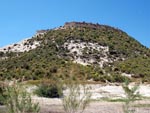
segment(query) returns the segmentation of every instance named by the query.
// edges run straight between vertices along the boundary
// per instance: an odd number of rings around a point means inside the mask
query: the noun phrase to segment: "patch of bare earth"
[[[102,85],[99,84],[95,85],[87,85],[90,86],[90,90],[89,90],[92,94],[92,99],[97,100],[98,100],[101,98],[108,98],[113,99],[124,98],[125,96],[124,92],[121,86],[111,85]],[[84,113],[123,113],[123,107],[124,103],[120,102],[116,102],[98,101],[92,101],[89,105],[85,110]],[[40,113],[65,113],[63,109],[63,107],[61,99],[55,98],[55,99],[39,97],[35,96],[32,97],[32,98],[34,102],[39,102],[41,109]],[[135,113],[150,113],[150,100],[142,100],[135,102],[134,105],[138,105],[138,107],[134,107],[135,109]],[[150,97],[150,85],[140,85],[140,87],[139,91],[141,95],[146,97]],[[67,95],[67,91],[64,91],[64,94]],[[146,107],[144,106],[141,105],[146,105]],[[131,85],[132,87],[132,84]]]
[[[114,102],[98,101],[92,101],[88,106],[83,113],[123,113],[123,105],[125,105],[121,102]],[[38,101],[40,105],[41,109],[40,113],[65,113],[63,109],[62,103],[60,99],[52,99],[40,98],[36,98],[36,102]],[[134,107],[135,109],[135,113],[150,113],[150,107],[142,107],[138,106],[140,107]],[[150,100],[141,100],[143,101],[138,101],[133,104],[137,105],[144,104],[150,105]]]

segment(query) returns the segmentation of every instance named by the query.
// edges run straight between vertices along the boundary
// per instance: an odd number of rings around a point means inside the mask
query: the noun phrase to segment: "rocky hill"
[[[131,80],[135,80],[140,77],[143,82],[149,82],[150,78],[149,76],[150,72],[149,68],[150,60],[150,54],[149,49],[139,43],[138,41],[131,37],[126,33],[116,28],[105,25],[81,22],[69,22],[62,26],[54,29],[44,30],[39,31],[30,39],[25,40],[19,43],[8,46],[0,49],[0,80],[15,78],[20,78],[23,76],[25,80],[33,79],[34,80],[45,78],[55,79],[58,78],[63,79],[67,79],[67,77],[72,76],[74,79],[100,81],[103,82],[107,81],[112,82],[122,82],[127,78]]]

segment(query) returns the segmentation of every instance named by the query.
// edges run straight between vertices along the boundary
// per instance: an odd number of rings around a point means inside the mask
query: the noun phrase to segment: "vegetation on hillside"
[[[121,62],[118,62],[114,65],[122,72],[126,72],[124,73],[132,74],[132,77],[137,78],[142,78],[142,82],[150,82],[150,64],[149,66],[150,62],[150,58],[149,57],[141,56],[140,57],[134,58],[129,59]]]
[[[36,80],[46,78],[54,80],[57,78],[66,79],[70,75],[74,75],[74,79],[84,80],[91,79],[104,82],[107,80],[110,82],[120,82],[124,81],[124,78],[119,71],[133,74],[138,75],[141,77],[148,77],[150,70],[149,65],[149,60],[148,56],[150,56],[149,50],[134,39],[126,34],[126,33],[118,29],[111,27],[103,25],[97,25],[101,27],[78,26],[65,28],[53,29],[49,30],[43,35],[38,35],[29,40],[31,44],[34,40],[42,42],[41,45],[35,49],[28,51],[30,52],[18,53],[17,56],[13,53],[6,53],[10,54],[8,58],[4,60],[0,60],[0,80],[15,78],[18,79],[24,77],[24,80]],[[97,43],[103,46],[108,46],[111,57],[120,57],[126,59],[125,61],[120,61],[114,62],[101,68],[93,65],[89,66],[85,66],[72,62],[69,58],[67,54],[67,50],[62,45],[68,40],[78,40],[85,42]],[[114,64],[118,71],[112,69]],[[2,52],[0,56],[5,56]],[[144,55],[146,57],[140,57]],[[99,53],[94,54],[98,55]]]

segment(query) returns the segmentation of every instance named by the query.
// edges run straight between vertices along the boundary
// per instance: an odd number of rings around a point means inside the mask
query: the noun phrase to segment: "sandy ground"
[[[103,98],[110,99],[112,99],[125,98],[125,94],[121,86],[113,84],[114,85],[91,84],[89,85],[88,83],[87,87],[90,87],[89,91],[91,92],[92,96],[92,100],[99,100]],[[116,102],[98,101],[92,101],[89,105],[85,110],[84,113],[123,113],[122,107],[123,105],[124,104],[120,102]],[[40,107],[41,108],[40,113],[65,113],[63,109],[62,102],[62,100],[57,98],[52,99],[50,98],[46,98],[42,97],[32,96],[33,101],[39,103]],[[147,107],[136,107],[135,109],[135,113],[150,113],[150,99],[148,100],[141,100],[136,102],[135,104],[146,104],[149,106]],[[141,84],[139,90],[140,94],[145,97],[150,97],[150,86],[149,84],[145,85]],[[27,90],[31,91],[37,87],[31,87]],[[64,90],[64,95],[67,95],[68,91],[66,90],[68,89]],[[129,85],[131,86],[131,87],[135,85],[133,84]]]
[[[98,101],[94,101],[90,103],[88,107],[87,107],[83,113],[123,113],[123,103],[119,102],[112,102]],[[44,97],[42,101],[40,101],[41,110],[40,113],[65,113],[63,109],[63,107],[61,101],[62,100],[56,99],[51,99],[47,100],[47,104],[44,100],[45,99]],[[135,113],[150,113],[150,107],[135,107]],[[142,100],[144,101],[139,101],[134,104],[150,104],[150,100]]]
[[[119,102],[107,102],[97,101],[93,101],[95,102],[91,102],[88,107],[87,107],[83,113],[123,113],[123,108],[122,110],[123,103]],[[61,100],[55,99],[46,99],[48,100],[47,103],[40,99],[38,100],[40,103],[40,113],[65,113],[63,109],[63,107],[60,101]],[[150,113],[150,107],[136,107],[135,109],[135,113]],[[137,103],[145,104],[150,104],[150,100],[146,100],[148,101],[142,101],[136,103],[139,104]],[[4,109],[4,106],[0,106],[0,110],[1,109]],[[1,111],[0,113],[3,113],[2,110]]]
[[[90,87],[89,91],[90,91],[92,95],[92,99],[97,100],[99,100],[103,98],[110,99],[126,98],[125,97],[125,93],[123,90],[121,85],[117,85],[113,84],[112,85],[108,84],[104,85],[100,84],[88,84],[87,87]],[[123,103],[119,102],[115,102],[97,101],[92,101],[85,111],[83,112],[86,113],[123,113],[123,111],[122,109]],[[39,103],[41,107],[41,112],[39,113],[65,113],[63,109],[62,103],[61,99],[55,98],[56,99],[45,98],[41,97],[33,96],[33,100],[36,102],[40,102]],[[145,97],[150,97],[150,85],[148,84],[141,84],[138,91],[139,91],[140,94]],[[135,109],[135,113],[150,113],[150,107],[136,107]],[[150,100],[143,100],[141,101],[135,103],[137,104],[146,104],[150,106]],[[68,89],[64,90],[64,95],[67,95],[68,91],[66,90]],[[131,85],[130,83],[130,87],[134,86],[133,82]]]
[[[97,101],[93,101],[95,102],[91,102],[88,107],[87,107],[83,113],[123,113],[123,108],[122,110],[123,103],[119,102],[107,102]],[[45,99],[39,99],[38,102],[39,100],[41,111],[40,109],[40,113],[65,113],[63,109],[63,107],[61,101],[58,99],[47,99],[47,103],[43,101]],[[135,113],[150,113],[150,107],[136,107],[135,109]],[[136,103],[139,104],[137,103],[145,104],[150,104],[150,100],[146,100],[148,101],[142,101]],[[3,106],[0,106],[0,110],[1,108],[5,109],[4,108]],[[0,113],[4,113],[2,112],[0,112]]]

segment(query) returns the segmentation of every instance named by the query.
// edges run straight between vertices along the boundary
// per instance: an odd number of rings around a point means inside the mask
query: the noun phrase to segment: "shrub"
[[[125,105],[123,107],[124,113],[134,113],[135,111],[132,107],[133,102],[140,98],[140,95],[138,91],[137,91],[139,87],[139,85],[137,85],[131,88],[129,88],[129,81],[126,80],[124,84],[123,83],[122,87],[126,95]]]
[[[30,112],[35,113],[39,113],[40,108],[38,103],[32,103],[31,96],[21,84],[19,84],[15,81],[12,85],[9,85],[5,87],[5,101],[7,113],[28,113]]]
[[[4,93],[4,89],[3,85],[0,85],[0,105],[3,105],[5,100],[4,97],[5,97]]]
[[[122,83],[126,81],[126,80],[130,81],[130,79],[128,77],[120,75],[121,74],[114,74],[113,73],[111,82],[115,82]]]
[[[119,74],[111,73],[111,75],[96,75],[96,73],[93,77],[93,80],[96,81],[106,82],[107,81],[112,83],[116,82],[121,83],[126,81],[126,80],[130,81],[131,80],[127,77],[123,76]]]
[[[64,109],[66,113],[83,113],[83,112],[87,106],[90,102],[91,94],[88,90],[89,89],[83,86],[83,91],[82,93],[81,88],[78,84],[72,83],[68,85],[68,93],[70,93],[66,95],[62,100]]]
[[[62,87],[61,89],[58,85],[54,84],[42,84],[44,83],[40,84],[36,90],[35,89],[35,94],[36,94],[41,97],[57,98],[58,98],[62,97],[63,93],[62,92]]]

